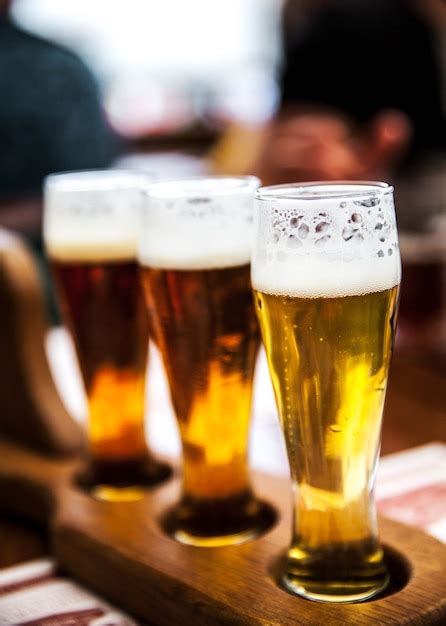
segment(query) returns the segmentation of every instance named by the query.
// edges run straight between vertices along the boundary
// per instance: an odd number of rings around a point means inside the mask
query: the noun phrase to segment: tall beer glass
[[[181,435],[183,455],[183,491],[181,501],[166,519],[166,528],[178,541],[199,546],[213,546],[239,543],[254,536],[269,523],[269,510],[255,498],[249,480],[247,453],[253,371],[260,339],[250,285],[250,268],[253,196],[259,182],[253,177],[240,178],[210,177],[154,184],[150,189],[150,198],[144,215],[140,257],[144,287],[155,341],[161,351]]]
[[[401,269],[393,200],[393,189],[384,183],[315,183],[263,188],[258,192],[255,209],[255,244],[252,265],[252,277],[256,306],[287,449],[292,478],[294,499],[294,532],[282,583],[289,591],[310,599],[331,602],[353,602],[372,597],[387,585],[388,575],[378,537],[374,495],[375,470],[379,451],[381,422],[395,325]]]
[[[137,173],[109,170],[50,175],[45,181],[44,238],[59,297],[62,314],[73,336],[88,398],[89,417],[88,421],[89,465],[85,480],[99,498],[111,500],[135,499],[143,494],[137,485],[154,483],[166,476],[167,468],[155,462],[147,450],[144,428],[144,393],[148,340],[148,327],[136,259],[136,245],[143,193],[151,178]]]

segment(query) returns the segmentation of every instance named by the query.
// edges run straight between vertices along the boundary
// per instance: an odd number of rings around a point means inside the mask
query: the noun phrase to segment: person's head
[[[443,30],[446,28],[446,0],[415,0],[415,5],[418,9],[429,21],[435,28]]]
[[[0,16],[8,13],[12,4],[13,0],[0,0]]]

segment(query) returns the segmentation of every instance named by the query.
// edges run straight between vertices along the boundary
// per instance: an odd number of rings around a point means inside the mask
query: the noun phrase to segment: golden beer
[[[284,227],[285,237],[298,237],[297,231],[302,223],[303,242],[314,233],[314,242],[302,243],[305,254],[295,251],[300,247],[293,241],[292,252],[286,238],[287,253],[274,257],[269,247],[269,257],[257,257],[253,273],[254,297],[281,423],[284,432],[293,484],[294,510],[293,535],[283,582],[288,590],[311,599],[340,602],[361,600],[374,595],[387,585],[388,575],[378,537],[373,488],[380,438],[382,416],[395,328],[399,286],[399,257],[390,230],[387,234],[386,256],[380,253],[368,260],[366,252],[375,245],[375,225],[390,222],[391,208],[386,209],[388,221],[373,216],[368,203],[361,205],[361,185],[352,185],[359,198],[354,196],[353,210],[348,208],[348,194],[331,223],[327,200],[305,219],[305,205],[312,200],[305,196],[295,209],[286,210],[272,221],[289,224],[289,231]],[[353,224],[365,224],[356,243],[348,244],[351,231],[342,227],[342,207]],[[335,245],[326,252],[315,243],[328,234],[326,245],[336,236],[336,220],[341,221],[338,232],[342,254],[335,255]],[[274,246],[281,238],[273,237]]]
[[[181,436],[183,457],[183,491],[181,501],[166,518],[165,527],[178,541],[200,546],[214,546],[238,543],[254,536],[271,522],[272,515],[269,509],[254,497],[248,473],[248,443],[253,373],[260,339],[250,286],[249,237],[243,240],[239,250],[233,248],[232,220],[218,228],[218,212],[226,200],[230,216],[237,212],[243,215],[243,206],[238,205],[238,187],[234,206],[233,189],[229,189],[229,196],[215,198],[216,189],[207,187],[210,180],[219,189],[223,183],[219,178],[153,185],[151,192],[152,203],[148,206],[147,237],[141,249],[142,277],[154,340],[162,355]],[[238,226],[250,234],[249,221],[242,221]],[[193,187],[191,202],[184,187],[189,184]],[[220,254],[219,247],[227,244],[225,254]],[[160,226],[165,226],[165,232],[154,234]],[[168,195],[178,184],[180,192]],[[249,186],[246,192],[251,200],[253,191]]]
[[[296,512],[288,573],[289,582],[320,580],[320,593],[330,593],[332,578],[348,592],[349,586],[357,593],[364,578],[365,591],[374,580],[382,587],[387,577],[383,564],[383,554],[377,538],[375,520],[369,508],[369,491],[379,445],[381,422],[393,337],[398,289],[393,288],[382,292],[336,298],[298,298],[278,296],[256,292],[256,304],[283,428],[288,446],[292,478],[299,486],[295,496]],[[312,452],[303,455],[302,449]]]
[[[85,172],[49,177],[46,191],[45,238],[63,317],[73,337],[88,400],[88,437],[89,455],[88,470],[82,480],[101,498],[112,500],[134,499],[143,495],[138,485],[155,483],[166,476],[167,468],[155,462],[147,450],[144,423],[145,378],[148,343],[148,324],[136,258],[136,243],[131,231],[122,226],[123,219],[132,224],[137,214],[136,201],[141,195],[137,179],[127,173],[115,172]]]

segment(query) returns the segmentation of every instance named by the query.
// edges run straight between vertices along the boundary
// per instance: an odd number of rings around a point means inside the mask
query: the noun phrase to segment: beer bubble
[[[358,213],[353,213],[351,217],[351,220],[355,223],[361,223],[362,221],[362,216]]]
[[[340,208],[346,208],[347,204],[348,203],[344,201],[340,203]]]
[[[295,217],[291,217],[289,223],[291,228],[293,229],[298,227],[299,223],[299,218]]]
[[[384,257],[384,253],[383,250],[379,250],[377,254],[377,256],[381,258]]]
[[[388,250],[388,256],[392,256],[393,252],[393,251],[390,247]]]

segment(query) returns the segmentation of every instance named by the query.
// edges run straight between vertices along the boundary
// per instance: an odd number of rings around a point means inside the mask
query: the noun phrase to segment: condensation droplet
[[[328,241],[329,241],[331,237],[330,235],[326,235],[320,238],[315,241],[315,246],[320,247],[321,247],[325,246]]]
[[[362,221],[362,216],[358,213],[353,213],[351,217],[352,221],[355,223],[361,223]]]
[[[393,251],[390,247],[388,250],[388,256],[392,256],[393,252]]]
[[[383,250],[379,250],[377,254],[377,256],[381,258],[382,257],[384,257],[384,253]]]
[[[307,224],[303,223],[299,226],[298,230],[298,234],[301,239],[306,239],[306,236],[307,238],[309,232],[309,228]]]
[[[328,229],[329,231],[330,225],[328,222],[321,222],[317,224],[315,229],[316,231],[316,233],[322,233],[327,232]]]
[[[351,239],[353,235],[353,231],[354,232],[352,227],[348,225],[346,225],[343,230],[342,232],[342,236],[345,241],[347,241]]]
[[[303,245],[301,241],[294,235],[289,235],[288,239],[287,240],[287,246],[292,249],[295,249],[302,246]]]
[[[375,230],[378,231],[378,230],[382,230],[383,226],[382,223],[377,223],[375,226]]]
[[[273,243],[277,243],[279,241],[280,237],[280,232],[278,229],[274,229],[272,233],[272,239]]]
[[[379,205],[380,201],[378,197],[372,197],[361,200],[355,201],[354,202],[355,205],[358,206],[369,208]]]

